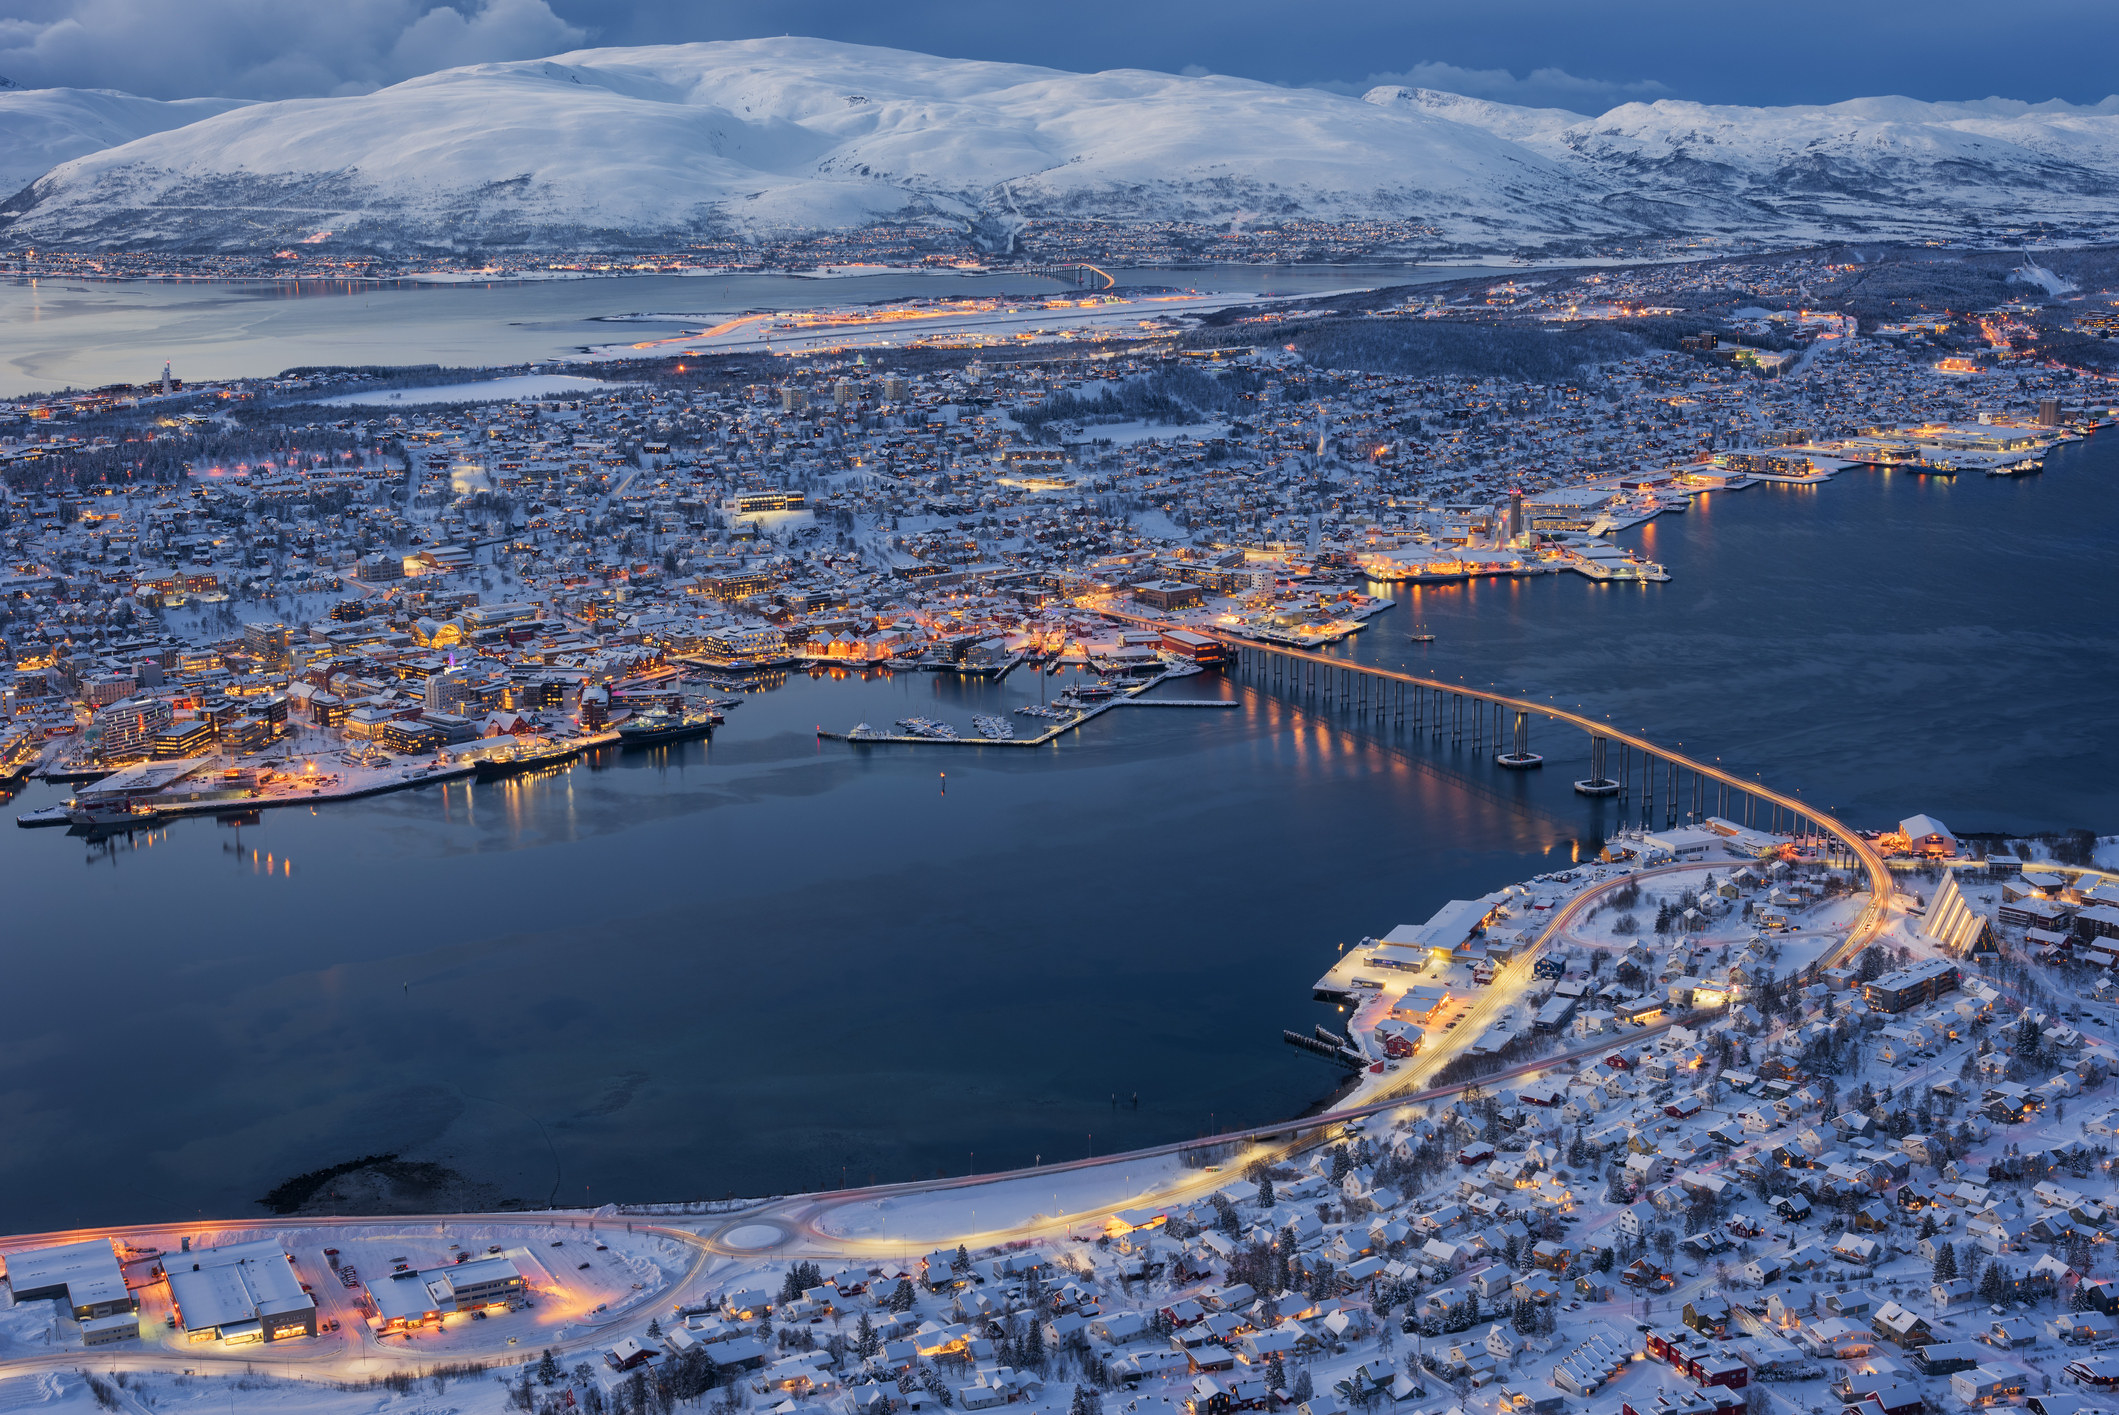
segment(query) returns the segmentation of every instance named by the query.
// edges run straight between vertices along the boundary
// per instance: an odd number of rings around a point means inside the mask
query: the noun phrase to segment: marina
[[[1237,709],[1243,705],[1234,699],[1183,700],[1150,698],[1141,696],[1168,679],[1190,675],[1168,671],[1125,688],[1099,684],[1075,691],[1094,695],[1077,699],[1078,706],[1027,704],[1014,708],[1016,714],[1053,720],[1053,725],[1029,737],[1015,737],[1012,724],[1000,716],[982,715],[974,718],[976,736],[963,736],[950,724],[923,717],[900,719],[896,725],[906,730],[895,734],[882,732],[864,723],[844,733],[816,728],[817,738],[863,744],[956,745],[979,747],[1041,747],[1112,709],[1123,706],[1222,709]]]

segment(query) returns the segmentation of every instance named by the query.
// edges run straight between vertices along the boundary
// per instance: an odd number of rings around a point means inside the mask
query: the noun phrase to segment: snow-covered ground
[[[1185,1167],[1176,1157],[1168,1156],[1128,1163],[916,1194],[881,1197],[833,1207],[816,1227],[834,1237],[908,1243],[921,1251],[945,1240],[955,1243],[962,1234],[1004,1230],[1068,1215],[1089,1214],[1111,1207],[1151,1206],[1167,1201],[1171,1189],[1195,1190],[1203,1172]],[[1082,1231],[1094,1233],[1094,1221],[1081,1223]]]
[[[355,393],[319,400],[319,406],[342,407],[412,407],[484,401],[505,401],[601,392],[613,386],[609,381],[571,375],[535,374],[475,382]]]

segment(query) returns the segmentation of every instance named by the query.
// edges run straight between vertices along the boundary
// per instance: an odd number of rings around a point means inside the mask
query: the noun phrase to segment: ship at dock
[[[621,724],[616,728],[622,747],[638,747],[661,745],[709,735],[723,720],[720,712],[707,708],[696,708],[683,711],[653,710],[641,713]]]
[[[573,761],[582,750],[578,743],[562,742],[523,743],[508,751],[479,759],[474,766],[475,780],[486,782],[535,771],[554,769]]]

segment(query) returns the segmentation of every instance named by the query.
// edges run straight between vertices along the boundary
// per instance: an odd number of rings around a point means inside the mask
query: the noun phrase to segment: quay
[[[134,800],[129,817],[93,827],[108,831],[150,827],[158,821],[188,816],[211,815],[352,800],[468,778],[476,773],[476,761],[460,760],[444,764],[425,764],[382,773],[365,774],[331,787],[295,788],[276,793],[268,786],[260,794],[156,802],[150,797]],[[17,815],[17,825],[24,828],[72,825],[68,805],[61,803]],[[615,729],[571,739],[584,752],[619,741]]]
[[[859,733],[834,731],[818,727],[815,732],[818,738],[865,744],[933,745],[983,747],[1039,747],[1114,708],[1125,706],[1184,708],[1233,709],[1242,705],[1235,699],[1146,699],[1139,695],[1178,674],[1167,672],[1142,683],[1125,694],[1089,707],[1078,709],[1075,717],[1058,722],[1034,736],[1025,738],[937,737],[898,733]]]

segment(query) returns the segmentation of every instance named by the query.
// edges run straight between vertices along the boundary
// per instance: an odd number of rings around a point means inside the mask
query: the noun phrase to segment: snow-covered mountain
[[[1459,95],[1427,88],[1386,86],[1371,89],[1362,96],[1364,102],[1397,112],[1424,114],[1475,127],[1514,142],[1535,142],[1552,137],[1570,127],[1591,121],[1587,115],[1556,108],[1529,108]]]
[[[973,227],[994,238],[1038,220],[1164,221],[1255,227],[1285,219],[1422,221],[1463,247],[1515,250],[1601,238],[1722,233],[1773,238],[1960,233],[1970,221],[2105,231],[2119,223],[2119,99],[2091,108],[2003,101],[1939,104],[1886,97],[1811,108],[1737,109],[1670,101],[1627,105],[1595,118],[1396,87],[1355,98],[1242,80],[1121,70],[1087,75],[798,38],[601,50],[443,71],[366,95],[246,106],[66,161],[0,207],[9,240],[78,246],[253,249],[330,230],[330,247],[642,248],[723,235],[766,235],[906,218]]]
[[[153,100],[111,90],[23,89],[0,82],[0,196],[12,194],[60,163],[197,121],[245,105],[243,101],[223,99]]]

